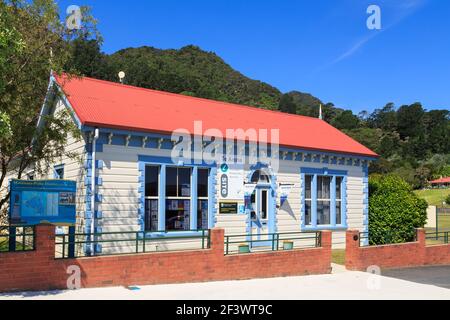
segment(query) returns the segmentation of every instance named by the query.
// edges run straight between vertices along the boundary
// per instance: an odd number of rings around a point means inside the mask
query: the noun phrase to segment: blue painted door
[[[253,209],[251,215],[251,231],[252,247],[271,246],[272,244],[272,239],[270,233],[270,223],[271,219],[270,200],[271,192],[270,188],[257,188],[252,196],[252,207]]]

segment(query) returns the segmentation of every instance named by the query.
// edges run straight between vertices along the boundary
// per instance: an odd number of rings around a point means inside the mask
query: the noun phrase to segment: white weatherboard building
[[[66,149],[79,155],[79,159],[62,159],[51,168],[48,178],[60,178],[78,181],[77,218],[77,233],[96,231],[104,234],[101,239],[113,239],[119,235],[106,233],[135,231],[150,239],[155,235],[162,236],[168,240],[149,244],[155,251],[169,247],[186,248],[195,245],[193,240],[175,238],[197,234],[203,229],[224,228],[226,235],[243,235],[242,241],[259,240],[252,247],[270,246],[274,234],[280,233],[334,230],[334,246],[344,245],[345,231],[350,228],[368,232],[368,164],[377,158],[376,154],[322,120],[133,87],[87,78],[69,78],[65,76],[52,76],[48,98],[58,90],[63,93],[54,106],[47,102],[42,113],[47,114],[65,108],[71,111],[74,120],[83,133],[81,141],[71,140]],[[227,157],[211,162],[196,156],[196,161],[191,161],[191,154],[200,155],[211,146],[215,133],[224,132],[228,129],[254,130],[259,135],[224,144]],[[181,146],[172,141],[172,133],[178,129],[190,136],[209,136],[198,143],[187,144],[194,152],[184,150],[183,157],[173,157]],[[133,251],[133,241],[116,243],[99,242],[94,249],[101,254]],[[229,160],[252,155],[253,146],[259,143],[260,157],[239,164]],[[271,138],[264,137],[264,129]]]

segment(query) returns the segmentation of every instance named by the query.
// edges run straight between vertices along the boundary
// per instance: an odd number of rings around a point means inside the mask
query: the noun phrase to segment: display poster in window
[[[190,195],[191,189],[189,184],[182,184],[181,189],[181,196],[184,197],[190,197],[191,193]]]
[[[244,179],[245,173],[244,169],[242,165],[222,165],[220,172],[220,186],[221,190],[220,195],[220,199],[225,200],[242,200],[244,197]]]

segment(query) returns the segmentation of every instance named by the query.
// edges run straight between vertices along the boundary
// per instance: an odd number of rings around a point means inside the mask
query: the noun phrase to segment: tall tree
[[[86,38],[90,34],[95,34],[95,27],[94,22],[87,9],[83,7],[83,26],[79,29],[69,30],[59,16],[57,4],[52,0],[12,0],[0,2],[0,11],[1,21],[6,21],[8,28],[6,34],[10,36],[6,43],[15,43],[19,46],[15,49],[1,47],[0,56],[7,61],[7,67],[3,67],[0,77],[3,92],[0,97],[0,113],[8,123],[11,135],[0,135],[0,186],[6,188],[6,177],[22,178],[24,171],[31,165],[37,163],[50,163],[56,158],[66,155],[64,147],[70,134],[77,136],[78,132],[70,118],[67,114],[60,114],[45,116],[42,127],[37,127],[40,111],[46,95],[50,71],[61,72],[64,65],[70,57],[70,41],[81,36]],[[8,200],[9,194],[5,191],[0,201],[0,210],[4,208]],[[2,29],[2,38],[4,39],[4,29]]]
[[[397,112],[397,125],[398,131],[402,139],[409,138],[414,138],[419,136],[424,133],[424,121],[425,111],[420,103],[413,103],[415,104],[401,106]]]
[[[348,129],[346,130],[356,129],[359,125],[360,122],[357,116],[354,115],[352,111],[348,110],[343,112],[334,119],[331,124],[337,128],[340,129]]]
[[[296,105],[294,102],[293,98],[288,94],[285,94],[281,97],[279,105],[279,110],[283,112],[292,114],[296,114],[297,110],[296,109]]]
[[[374,128],[378,128],[392,132],[396,130],[397,126],[397,113],[396,115],[395,107],[393,103],[388,103],[381,109],[376,110],[369,116],[368,121],[369,125]]]

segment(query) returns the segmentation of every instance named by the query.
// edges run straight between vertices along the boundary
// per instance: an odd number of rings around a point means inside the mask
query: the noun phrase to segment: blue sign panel
[[[10,209],[9,216],[11,224],[19,224],[34,225],[42,223],[49,223],[61,225],[74,225],[76,222],[76,182],[63,180],[34,181],[12,180],[10,184],[11,195],[10,198]]]

